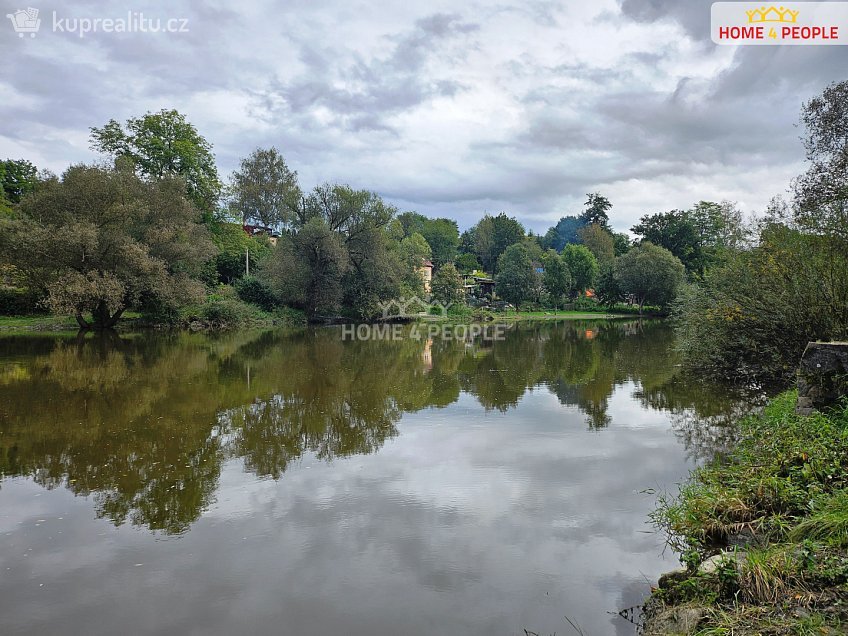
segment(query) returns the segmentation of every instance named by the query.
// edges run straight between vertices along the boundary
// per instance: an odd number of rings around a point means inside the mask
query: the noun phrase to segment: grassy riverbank
[[[794,414],[796,392],[787,392],[774,399],[762,414],[746,418],[741,424],[742,440],[729,455],[695,471],[676,497],[662,499],[653,520],[666,533],[671,546],[688,566],[686,570],[665,575],[647,605],[646,634],[750,635],[759,634],[843,634],[848,626],[848,420],[848,405],[835,412],[804,417]]]
[[[301,312],[289,309],[267,312],[247,303],[227,299],[221,301],[184,309],[168,322],[161,322],[136,312],[126,312],[115,327],[120,331],[142,328],[168,326],[172,328],[204,328],[230,329],[284,326],[303,326],[307,321]],[[469,324],[473,323],[563,320],[598,320],[622,318],[634,318],[633,314],[613,312],[557,311],[466,312],[459,314],[451,314],[446,317],[435,316],[427,317],[426,321],[446,322],[452,324]],[[22,316],[0,316],[0,334],[39,332],[78,331],[78,325],[73,317],[37,314]]]

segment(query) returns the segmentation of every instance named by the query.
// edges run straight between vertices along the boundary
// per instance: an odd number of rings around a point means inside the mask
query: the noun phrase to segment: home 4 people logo
[[[28,33],[33,39],[39,30],[41,23],[39,16],[39,10],[31,7],[24,9],[19,9],[12,13],[6,15],[11,21],[15,32],[22,38]]]
[[[848,2],[804,2],[770,5],[748,2],[714,2],[711,8],[711,34],[713,42],[724,45],[848,45]]]

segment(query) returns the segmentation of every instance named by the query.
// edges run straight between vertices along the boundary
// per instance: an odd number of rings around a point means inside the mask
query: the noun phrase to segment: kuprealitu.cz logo
[[[107,33],[152,33],[176,34],[189,32],[188,19],[183,17],[166,17],[145,15],[144,12],[131,10],[120,16],[88,16],[62,17],[55,11],[51,12],[50,30],[55,33],[71,34],[83,39],[90,34]],[[31,7],[19,9],[5,15],[11,22],[14,31],[21,39],[28,35],[33,39],[39,32],[43,23],[38,9]]]

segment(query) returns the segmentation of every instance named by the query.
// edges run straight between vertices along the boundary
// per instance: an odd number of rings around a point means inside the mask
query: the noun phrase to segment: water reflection
[[[629,322],[516,324],[501,341],[462,341],[435,339],[344,341],[336,329],[320,329],[297,334],[274,332],[218,335],[152,334],[62,340],[49,337],[0,338],[0,476],[26,476],[47,489],[63,487],[78,495],[91,495],[97,515],[118,524],[129,523],[169,534],[184,533],[213,502],[224,462],[239,458],[247,472],[276,479],[308,452],[323,460],[375,452],[397,433],[402,414],[452,404],[467,392],[485,409],[504,413],[516,407],[528,391],[549,390],[562,405],[578,408],[589,428],[601,429],[611,422],[609,399],[618,386],[635,385],[634,397],[647,409],[671,411],[680,438],[694,456],[703,457],[722,447],[733,436],[727,417],[733,403],[725,393],[682,381],[669,343],[672,336],[666,324]]]

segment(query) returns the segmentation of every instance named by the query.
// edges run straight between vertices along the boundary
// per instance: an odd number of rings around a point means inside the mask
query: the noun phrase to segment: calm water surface
[[[566,615],[589,635],[634,634],[634,626],[614,614],[641,601],[658,575],[678,564],[646,522],[657,490],[670,489],[733,434],[724,422],[734,403],[726,393],[680,379],[667,325],[629,322],[538,323],[512,327],[501,342],[408,338],[398,341],[350,341],[336,327],[299,333],[143,334],[78,339],[49,336],[0,338],[0,634],[177,634],[416,635],[571,634]]]

